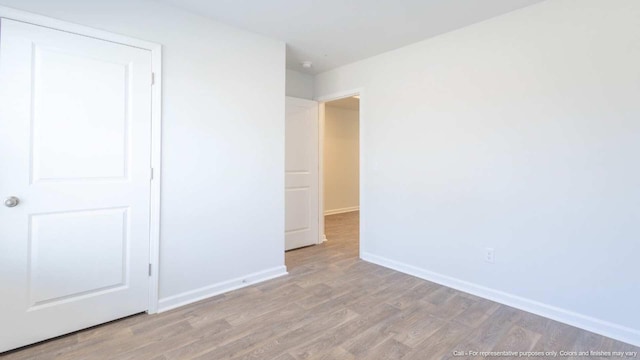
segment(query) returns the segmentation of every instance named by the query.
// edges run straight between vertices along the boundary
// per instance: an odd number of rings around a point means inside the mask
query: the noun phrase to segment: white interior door
[[[88,37],[1,18],[0,57],[0,194],[4,203],[0,207],[0,292],[0,351],[4,351],[143,311],[148,308],[148,286],[150,195],[151,55],[149,51]]]
[[[285,249],[287,250],[319,243],[319,205],[318,168],[319,163],[318,118],[318,105],[315,101],[286,97],[285,154]]]

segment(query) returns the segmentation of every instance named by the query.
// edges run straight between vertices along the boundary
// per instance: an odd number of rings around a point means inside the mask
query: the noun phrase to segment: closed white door
[[[8,350],[143,311],[148,308],[148,285],[150,197],[151,67],[150,51],[6,19],[0,19],[0,195],[3,202],[0,206],[0,351]]]
[[[285,249],[287,250],[319,243],[319,193],[318,180],[319,150],[318,131],[319,127],[318,118],[318,105],[315,101],[286,97],[285,152]]]

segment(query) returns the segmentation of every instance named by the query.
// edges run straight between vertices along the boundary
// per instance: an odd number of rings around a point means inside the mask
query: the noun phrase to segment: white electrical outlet
[[[492,248],[485,248],[485,261],[489,263],[494,263],[495,258],[494,249]]]

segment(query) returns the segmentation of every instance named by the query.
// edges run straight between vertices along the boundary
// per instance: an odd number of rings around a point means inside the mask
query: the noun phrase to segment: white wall
[[[285,91],[287,96],[308,99],[313,99],[314,83],[314,77],[311,75],[303,73],[290,69],[286,69],[286,87]]]
[[[156,2],[141,0],[86,1],[80,0],[0,0],[0,4],[104,30],[163,44],[163,107],[161,241],[160,289],[161,307],[167,307],[241,284],[241,280],[251,274],[250,280],[284,271],[284,129],[285,47],[284,43],[229,27]]]
[[[333,214],[348,211],[358,210],[359,202],[359,111],[337,107],[332,107],[329,102],[325,107],[324,140],[323,152],[324,202],[324,214]]]
[[[361,126],[363,148],[361,215],[363,258],[385,264],[640,345],[640,261],[640,166],[640,2],[636,0],[556,0],[548,1],[322,74],[316,77],[316,97],[361,88]],[[495,264],[483,261],[485,247],[495,248]]]

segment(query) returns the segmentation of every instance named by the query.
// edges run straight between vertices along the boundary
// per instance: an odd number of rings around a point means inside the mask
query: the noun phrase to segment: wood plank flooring
[[[5,359],[233,359],[295,360],[352,359],[382,360],[387,359],[481,359],[481,356],[454,356],[453,351],[640,351],[637,347],[626,344],[372,264],[358,260],[358,212],[328,216],[326,220],[326,233],[329,241],[321,245],[290,251],[285,256],[290,275],[228,293],[158,315],[136,315],[1,355]]]

